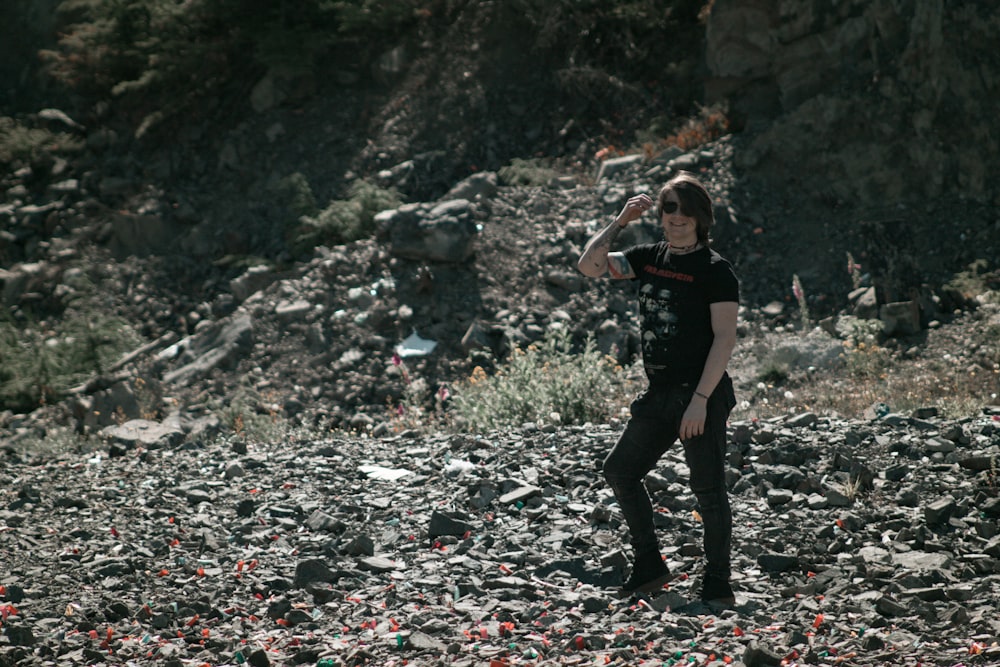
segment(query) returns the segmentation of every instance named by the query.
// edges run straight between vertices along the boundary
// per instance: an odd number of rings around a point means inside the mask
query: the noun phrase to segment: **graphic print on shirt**
[[[639,296],[640,308],[642,315],[643,347],[646,352],[652,351],[659,341],[669,341],[677,332],[678,317],[670,307],[672,295],[671,290],[664,288],[660,289],[654,293],[655,287],[648,282],[641,287]]]

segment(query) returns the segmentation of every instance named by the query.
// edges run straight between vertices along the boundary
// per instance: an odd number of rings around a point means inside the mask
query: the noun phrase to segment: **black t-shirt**
[[[695,382],[699,380],[714,338],[711,322],[710,304],[718,302],[739,302],[739,283],[731,264],[712,249],[704,248],[685,255],[669,254],[667,242],[632,246],[623,252],[639,281],[638,295],[640,310],[642,351],[645,370],[651,384]]]

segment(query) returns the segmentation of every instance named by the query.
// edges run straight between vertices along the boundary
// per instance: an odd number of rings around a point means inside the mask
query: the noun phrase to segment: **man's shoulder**
[[[710,261],[714,263],[717,262],[728,262],[728,260],[715,249],[710,247],[708,249],[709,253]]]
[[[733,270],[733,265],[728,259],[716,251],[715,249],[709,248],[709,252],[708,256],[710,265],[717,265],[721,267],[726,268],[729,270]]]

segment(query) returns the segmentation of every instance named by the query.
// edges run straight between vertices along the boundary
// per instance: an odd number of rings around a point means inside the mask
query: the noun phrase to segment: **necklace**
[[[668,248],[671,253],[678,254],[686,254],[692,252],[700,247],[700,242],[696,241],[696,242],[690,245],[684,246],[676,246],[668,243]]]

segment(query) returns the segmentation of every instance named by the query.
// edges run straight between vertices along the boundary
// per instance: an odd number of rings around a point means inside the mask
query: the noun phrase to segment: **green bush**
[[[268,68],[277,67],[302,73],[312,73],[319,60],[341,50],[360,67],[375,58],[390,39],[396,39],[408,25],[421,16],[418,0],[400,0],[390,3],[373,0],[300,0],[294,3],[259,0],[65,0],[57,7],[61,35],[58,48],[40,52],[51,77],[75,91],[96,98],[116,97],[134,121],[140,136],[175,117],[185,122],[214,110],[213,104],[244,93]]]
[[[0,410],[7,409],[17,412],[26,412],[63,397],[68,389],[94,375],[101,373],[112,363],[139,344],[139,336],[122,320],[113,317],[76,315],[61,321],[53,331],[38,326],[20,327],[8,321],[0,322]]]
[[[512,186],[543,186],[548,184],[557,174],[555,170],[547,166],[543,160],[514,158],[511,163],[500,168],[497,175],[504,184]]]
[[[317,206],[315,198],[307,178],[300,172],[296,172],[279,180],[275,185],[273,189],[274,194],[295,220],[305,216],[314,216],[317,212]]]
[[[29,127],[10,117],[0,117],[0,166],[4,166],[28,163],[37,158],[43,153],[64,153],[75,152],[83,148],[83,140],[66,133],[55,133],[46,129]]]
[[[396,208],[403,203],[400,194],[394,189],[385,189],[363,179],[354,182],[348,191],[348,199],[332,200],[326,208],[314,216],[302,216],[291,245],[300,252],[318,245],[347,243],[373,235],[375,215],[381,211]]]
[[[568,331],[563,328],[548,333],[540,344],[533,344],[524,349],[516,349],[491,377],[478,365],[470,377],[455,388],[452,410],[468,429],[481,432],[497,428],[517,426],[527,422],[574,424],[605,421],[615,413],[625,395],[626,372],[614,360],[597,350],[593,338],[588,338],[581,352],[574,352]]]
[[[990,271],[989,262],[983,259],[978,259],[968,265],[967,269],[956,273],[944,287],[960,294],[967,299],[974,299],[985,295],[987,301],[993,300],[996,296],[996,292],[1000,290],[1000,269]]]

